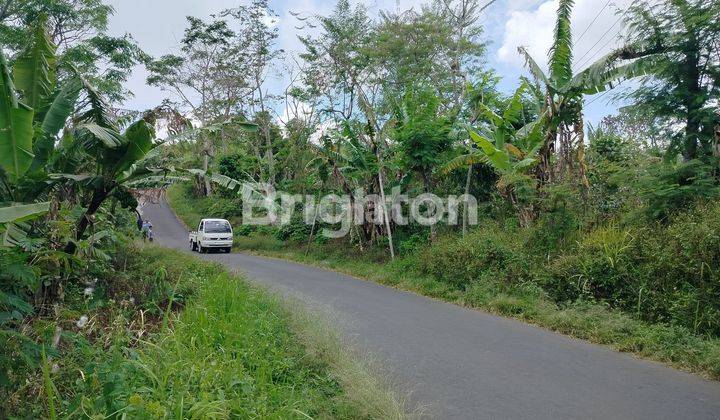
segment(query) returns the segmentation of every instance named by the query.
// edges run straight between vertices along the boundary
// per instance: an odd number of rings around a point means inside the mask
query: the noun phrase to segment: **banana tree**
[[[652,69],[653,55],[639,57],[623,49],[614,51],[595,62],[577,74],[573,73],[572,65],[573,57],[572,51],[571,16],[574,0],[560,0],[554,32],[554,41],[549,53],[549,74],[545,73],[523,46],[518,48],[519,53],[524,57],[527,67],[534,77],[540,91],[540,85],[544,90],[540,95],[546,117],[545,140],[540,153],[540,162],[536,175],[539,181],[544,184],[565,173],[576,174],[587,188],[588,183],[585,173],[583,107],[583,96],[602,92],[613,87],[622,80],[646,74]],[[557,165],[554,165],[553,157],[557,153]]]
[[[25,205],[12,204],[18,201],[36,201],[37,188],[22,189],[28,182],[37,185],[43,181],[37,175],[41,173],[55,143],[56,135],[62,128],[73,109],[79,92],[79,87],[76,81],[70,80],[58,88],[56,70],[55,49],[46,30],[46,19],[41,15],[32,29],[33,35],[29,44],[18,56],[11,70],[3,53],[0,49],[0,182],[3,186],[0,190],[0,203],[11,203],[10,207],[0,207],[0,213],[8,215],[27,210],[34,216],[47,210],[49,203],[36,203]],[[3,219],[2,228],[6,238],[13,224],[26,216],[21,216],[15,221]]]
[[[16,204],[4,207],[0,207],[0,246],[14,246],[18,244],[18,240],[22,233],[17,226],[22,223],[32,220],[44,214],[49,210],[50,202],[42,202],[41,203],[23,204]]]
[[[150,152],[161,143],[154,142],[155,136],[154,128],[147,122],[142,119],[132,124],[122,133],[111,127],[109,119],[101,124],[88,122],[76,126],[75,141],[83,142],[90,154],[95,156],[95,171],[91,173],[69,174],[50,174],[52,180],[73,182],[90,191],[90,200],[83,214],[76,223],[75,240],[68,243],[65,250],[71,253],[75,250],[77,241],[81,240],[94,215],[108,198],[126,188],[126,185],[144,178],[159,175],[165,170],[149,165]]]
[[[442,169],[446,173],[459,168],[481,163],[488,165],[498,174],[499,178],[496,184],[499,193],[518,208],[519,217],[522,224],[527,225],[532,217],[532,212],[529,206],[522,204],[518,192],[520,187],[529,183],[530,179],[527,175],[528,171],[538,164],[539,160],[538,154],[544,143],[543,131],[546,116],[542,113],[538,119],[523,126],[519,129],[515,128],[522,123],[523,108],[522,97],[529,89],[529,85],[524,82],[516,91],[500,115],[484,105],[480,104],[480,111],[490,127],[481,134],[473,130],[469,130],[469,136],[474,145],[467,153],[453,159],[444,165]]]

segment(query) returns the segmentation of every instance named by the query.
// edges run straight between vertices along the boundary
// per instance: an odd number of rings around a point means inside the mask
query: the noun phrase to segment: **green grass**
[[[644,358],[661,362],[715,379],[720,379],[720,339],[695,335],[686,328],[662,324],[652,324],[639,320],[624,312],[596,303],[583,301],[571,304],[559,305],[552,301],[540,287],[530,282],[510,287],[499,287],[495,281],[479,279],[463,289],[448,281],[421,272],[419,254],[411,254],[389,261],[373,252],[359,253],[357,249],[338,241],[322,245],[313,243],[309,248],[304,244],[280,241],[269,235],[255,234],[244,238],[235,238],[238,249],[266,256],[284,259],[333,270],[378,283],[460,305],[488,311],[500,315],[515,318],[574,337],[609,346],[619,351],[632,353]],[[169,199],[178,216],[184,219],[193,216],[183,213],[185,208],[197,208],[196,201],[178,193],[179,187],[173,187]]]
[[[180,220],[190,229],[195,229],[202,218],[207,217],[207,206],[203,201],[205,200],[188,200],[184,198],[187,197],[186,184],[176,184],[167,189],[167,200],[172,203],[174,211]]]
[[[47,416],[49,407],[56,408],[60,417],[83,417],[123,415],[133,418],[350,418],[405,418],[403,406],[393,394],[343,347],[332,329],[318,316],[309,314],[297,305],[250,286],[241,278],[228,272],[219,265],[201,261],[190,255],[154,247],[139,249],[128,268],[137,282],[157,281],[159,272],[169,299],[158,301],[154,314],[124,305],[113,315],[99,311],[89,313],[91,320],[85,329],[71,333],[72,327],[66,325],[69,335],[63,339],[53,374],[46,366],[42,375],[31,377],[27,385],[13,394],[9,412],[22,416]],[[55,390],[53,406],[48,405],[48,389]]]

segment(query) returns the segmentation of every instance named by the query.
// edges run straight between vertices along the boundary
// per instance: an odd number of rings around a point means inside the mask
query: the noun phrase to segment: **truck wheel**
[[[198,245],[199,253],[203,254],[206,253],[206,248],[201,245]]]
[[[231,251],[231,247],[227,247],[226,249],[225,247],[225,252],[228,253],[232,252]]]
[[[195,247],[194,242],[190,241],[189,243],[190,249],[191,251],[195,251]]]

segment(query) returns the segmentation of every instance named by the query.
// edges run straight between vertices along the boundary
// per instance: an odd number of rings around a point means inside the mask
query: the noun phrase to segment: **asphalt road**
[[[411,401],[423,404],[431,417],[449,419],[720,419],[720,382],[711,381],[655,363],[641,360],[606,348],[570,338],[516,321],[460,307],[333,272],[288,262],[238,253],[202,255],[248,274],[250,279],[284,293],[289,293],[331,313],[345,336],[362,352],[368,352],[387,372],[399,389],[411,391]],[[186,231],[166,204],[144,206],[143,213],[153,222],[156,241],[170,248],[188,249]]]

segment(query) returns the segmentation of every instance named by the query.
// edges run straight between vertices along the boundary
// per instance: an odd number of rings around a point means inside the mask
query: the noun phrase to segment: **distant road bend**
[[[428,407],[428,414],[436,419],[720,419],[720,383],[669,368],[661,364],[640,360],[604,347],[573,339],[516,321],[438,301],[336,273],[299,264],[238,253],[202,255],[203,257],[245,272],[251,280],[331,309],[338,318],[342,332],[362,349],[369,351],[401,387],[412,392],[411,399]],[[188,250],[187,233],[165,202],[143,206],[144,215],[153,223],[156,240],[163,246]]]

